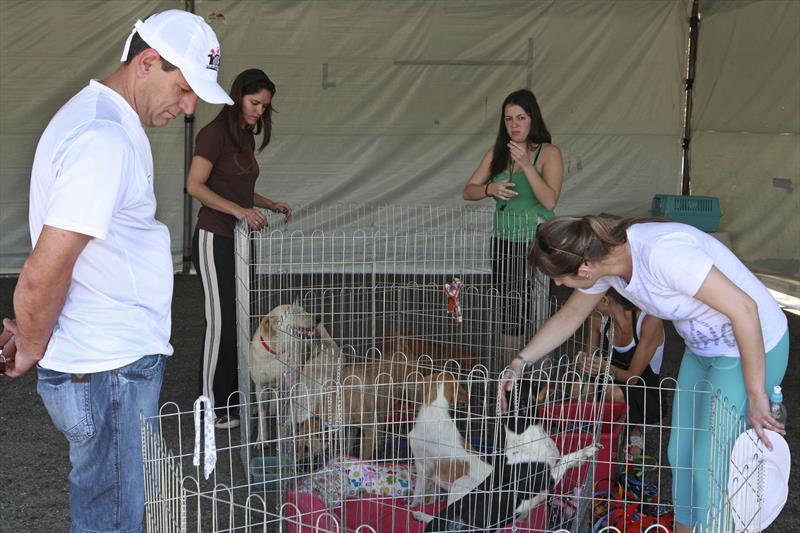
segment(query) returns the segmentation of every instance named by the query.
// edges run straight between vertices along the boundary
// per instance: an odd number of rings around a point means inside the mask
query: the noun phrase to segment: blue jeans
[[[166,357],[161,355],[149,355],[119,369],[83,375],[68,374],[37,367],[38,379],[37,389],[56,428],[64,434],[69,443],[69,452],[72,469],[69,475],[72,533],[125,532],[141,532],[144,507],[144,488],[140,423],[140,412],[149,417],[157,414]]]

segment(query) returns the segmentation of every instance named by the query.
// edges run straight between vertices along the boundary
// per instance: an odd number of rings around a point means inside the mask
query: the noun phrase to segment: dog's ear
[[[510,412],[512,409],[516,409],[515,395],[515,389],[519,386],[516,382],[510,390],[503,391],[504,396],[505,394],[506,403]]]
[[[445,397],[449,405],[456,407],[462,400],[462,396],[463,392],[458,382],[452,374],[448,372],[444,372],[440,374],[439,381],[443,382]]]
[[[525,373],[519,381],[519,408],[526,412],[531,411],[536,409],[536,405],[545,399],[541,395],[546,395],[547,391],[539,377],[542,377],[531,372],[532,373]]]
[[[538,383],[538,389],[537,393],[535,397],[536,399],[536,403],[541,405],[546,402],[549,394],[549,383],[539,380]]]
[[[469,405],[470,401],[469,396],[465,388],[459,384],[456,384],[457,389],[456,398],[456,403],[465,405]]]
[[[508,430],[518,434],[522,432],[534,422],[534,414],[536,410],[536,406],[534,400],[538,389],[533,389],[536,385],[536,380],[532,380],[530,374],[524,375],[516,381],[510,391],[505,391],[507,403],[509,408],[507,413],[503,418],[504,424]]]
[[[310,419],[298,424],[296,445],[297,451],[298,461],[303,464],[309,464],[313,458],[313,446],[311,442],[313,433],[313,429],[311,426],[311,419]]]
[[[265,318],[266,323],[264,324],[264,328],[267,333],[271,335],[277,331],[279,327],[281,320],[281,316],[271,315],[267,315]]]
[[[260,319],[258,329],[263,336],[264,334],[268,335],[271,331],[270,326],[271,328],[271,319],[270,321],[271,316],[269,314],[264,316]]]
[[[417,398],[415,400],[419,405],[432,403],[435,399],[437,394],[436,378],[436,374],[431,374],[433,375],[424,376],[422,380],[417,383],[416,390],[416,394]]]

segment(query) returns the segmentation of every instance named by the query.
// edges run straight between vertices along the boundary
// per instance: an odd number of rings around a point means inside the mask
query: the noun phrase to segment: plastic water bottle
[[[770,395],[770,411],[772,416],[778,421],[786,426],[787,420],[787,409],[783,402],[782,390],[781,386],[774,386],[772,393]]]

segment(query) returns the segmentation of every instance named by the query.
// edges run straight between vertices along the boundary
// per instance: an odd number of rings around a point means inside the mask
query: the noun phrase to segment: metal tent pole
[[[186,187],[186,181],[191,163],[193,151],[194,137],[194,115],[184,115],[184,122],[184,213],[183,232],[182,255],[182,266],[181,273],[186,274],[190,273],[192,266],[191,254],[193,211],[193,200],[191,196],[187,194]],[[185,10],[194,14],[195,10],[194,0],[185,0]]]
[[[691,122],[693,107],[693,85],[695,76],[700,16],[700,0],[693,0],[692,11],[690,20],[689,46],[687,68],[687,75],[685,81],[686,101],[684,123],[684,133],[682,141],[683,157],[683,171],[681,189],[681,195],[691,195],[691,182],[689,149],[692,135]]]

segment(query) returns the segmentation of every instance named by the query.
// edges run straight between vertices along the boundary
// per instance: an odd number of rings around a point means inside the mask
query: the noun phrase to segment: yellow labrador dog
[[[298,304],[284,304],[276,307],[262,318],[251,339],[248,364],[251,378],[254,384],[257,400],[259,421],[258,442],[263,442],[266,436],[264,405],[269,400],[274,400],[263,393],[264,389],[274,389],[280,384],[282,379],[287,376],[287,385],[291,388],[298,375],[307,364],[323,353],[334,354],[338,357],[340,350],[324,326],[316,321],[314,316]],[[276,401],[270,401],[272,414],[276,412]]]

